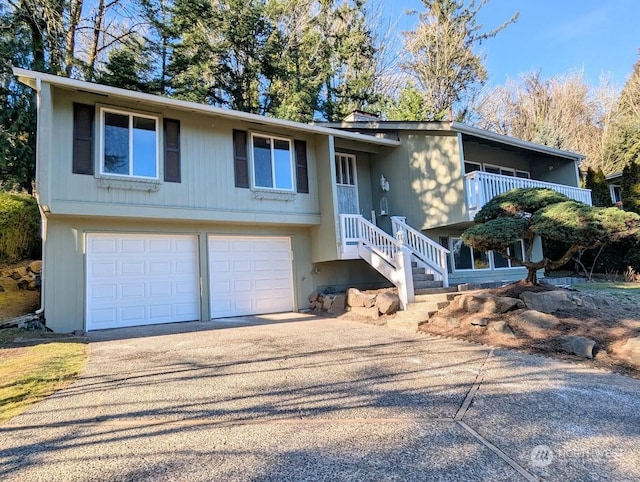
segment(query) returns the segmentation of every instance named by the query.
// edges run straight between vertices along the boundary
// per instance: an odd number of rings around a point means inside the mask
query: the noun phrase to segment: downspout
[[[45,274],[44,251],[44,234],[46,231],[46,213],[39,201],[38,184],[39,144],[40,143],[36,142],[36,186],[35,193],[41,218],[41,229],[40,233],[42,242],[41,252],[42,264],[40,274],[40,307],[35,312],[36,315],[43,315],[45,310],[44,301],[44,278]],[[41,79],[37,77],[35,86],[37,103],[37,121],[40,120],[41,88]]]

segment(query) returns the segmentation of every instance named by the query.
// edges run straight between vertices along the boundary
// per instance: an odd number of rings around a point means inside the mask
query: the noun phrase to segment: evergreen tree
[[[640,214],[640,164],[634,161],[631,161],[624,167],[622,176],[621,189],[622,204],[624,210],[634,212]]]
[[[482,26],[477,21],[479,12],[489,0],[481,0],[476,4],[473,0],[469,3],[465,0],[422,0],[424,11],[418,14],[418,26],[414,31],[404,32],[407,57],[402,66],[406,73],[414,78],[423,92],[425,107],[429,118],[435,120],[461,120],[466,115],[471,101],[478,89],[485,83],[487,75],[483,58],[474,51],[484,41],[495,36],[508,25],[516,21],[518,14],[494,30],[482,32]]]
[[[169,71],[173,75],[172,87],[176,96],[188,100],[233,108],[242,111],[264,114],[269,101],[265,97],[268,92],[268,87],[275,74],[273,66],[278,53],[278,44],[272,40],[273,26],[265,14],[265,4],[260,0],[222,0],[214,4],[207,0],[177,0],[175,7],[175,24],[182,37],[173,49]]]
[[[355,110],[368,110],[380,102],[380,95],[374,90],[377,63],[377,49],[374,39],[374,34],[369,25],[365,0],[343,0],[339,3],[335,0],[320,0],[320,26],[324,51],[325,78],[320,106],[322,117],[331,122],[339,121]]]
[[[630,163],[637,160],[640,156],[640,60],[634,65],[632,74],[622,90],[618,103],[616,119],[610,130],[611,134],[608,145],[606,172],[618,172]]]
[[[31,193],[35,176],[35,148],[36,102],[34,92],[29,88],[17,82],[13,76],[10,64],[21,67],[30,67],[36,53],[40,56],[40,46],[35,52],[31,40],[31,29],[15,15],[0,5],[0,147],[0,190],[23,190]]]
[[[104,71],[98,74],[97,82],[107,85],[148,93],[152,91],[153,87],[150,79],[151,75],[151,68],[149,64],[150,57],[145,55],[144,46],[144,42],[142,39],[130,38],[127,43],[120,47],[112,50],[109,55]]]
[[[585,188],[591,189],[592,206],[608,207],[612,205],[612,202],[610,190],[606,177],[601,169],[595,171],[591,168],[588,168],[585,180]]]
[[[383,109],[385,118],[390,121],[420,121],[426,119],[428,115],[424,101],[423,94],[420,90],[416,88],[412,81],[409,81],[405,87],[401,89],[397,98],[389,100]]]

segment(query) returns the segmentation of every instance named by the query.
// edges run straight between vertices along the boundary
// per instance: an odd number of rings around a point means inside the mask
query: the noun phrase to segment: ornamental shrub
[[[41,243],[40,230],[40,216],[36,199],[29,195],[15,194],[0,192],[0,263],[14,263],[25,259],[40,258]]]

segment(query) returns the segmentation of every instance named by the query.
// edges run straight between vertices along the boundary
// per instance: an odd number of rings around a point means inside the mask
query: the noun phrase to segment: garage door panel
[[[285,237],[239,237],[209,236],[210,297],[212,318],[236,316],[288,311],[293,310],[293,286],[290,239]]]
[[[188,235],[95,234],[87,234],[87,330],[180,321],[199,320],[199,271],[196,236]]]

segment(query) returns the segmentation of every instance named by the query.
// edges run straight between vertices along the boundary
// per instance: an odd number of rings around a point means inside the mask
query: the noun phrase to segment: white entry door
[[[86,330],[198,320],[200,303],[198,249],[197,237],[190,235],[109,234],[88,234],[86,240]]]
[[[209,236],[209,263],[211,318],[218,318],[292,311],[294,307],[293,296],[293,282],[291,248],[291,240],[287,237],[276,237],[258,236],[254,237],[236,236]]]
[[[360,214],[359,207],[357,184],[356,161],[356,157],[353,155],[336,153],[335,160],[338,207],[339,214]]]

